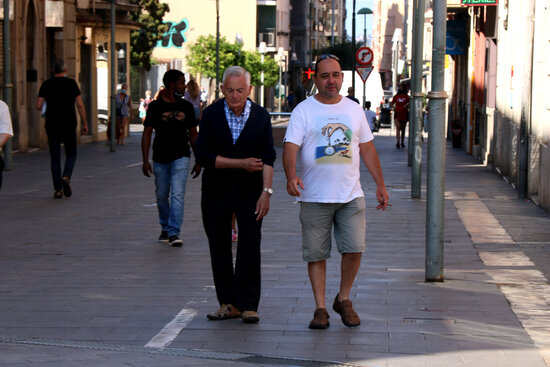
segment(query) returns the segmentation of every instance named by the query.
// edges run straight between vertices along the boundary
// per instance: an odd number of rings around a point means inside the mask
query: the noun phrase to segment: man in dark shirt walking
[[[159,214],[159,221],[162,229],[159,242],[168,242],[173,246],[182,246],[183,242],[179,237],[184,214],[184,199],[187,177],[189,170],[190,146],[195,150],[195,142],[197,135],[196,122],[193,105],[182,98],[185,90],[185,76],[181,71],[173,69],[164,73],[163,82],[166,88],[158,99],[151,102],[147,111],[142,138],[142,155],[143,161],[142,170],[145,176],[150,177],[154,172],[155,178],[157,205]],[[149,153],[153,130],[156,132],[153,144],[153,168],[149,162]],[[200,174],[200,167],[195,165],[192,170],[194,179]]]
[[[70,181],[76,160],[76,132],[77,122],[75,110],[75,102],[81,119],[81,134],[88,134],[88,127],[86,119],[86,113],[79,88],[76,81],[66,76],[66,66],[64,60],[58,59],[54,61],[52,69],[54,77],[44,81],[39,90],[36,107],[40,111],[46,102],[46,110],[45,115],[46,121],[45,126],[48,140],[51,164],[51,170],[54,187],[54,199],[72,196]],[[60,154],[61,144],[63,142],[66,156],[63,172],[61,174]]]

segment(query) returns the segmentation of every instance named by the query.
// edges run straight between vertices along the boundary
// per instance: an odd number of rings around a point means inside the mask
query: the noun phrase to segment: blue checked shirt
[[[251,106],[251,101],[247,99],[243,113],[240,116],[236,116],[229,108],[226,102],[224,100],[224,109],[228,124],[231,131],[233,140],[233,145],[239,137],[241,133],[250,114]]]

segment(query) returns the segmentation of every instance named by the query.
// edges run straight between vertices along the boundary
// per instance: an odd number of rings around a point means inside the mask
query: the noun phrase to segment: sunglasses
[[[330,54],[323,54],[318,57],[315,64],[315,71],[317,71],[317,67],[320,62],[327,59],[332,59],[336,61],[341,65],[341,61],[336,55]]]

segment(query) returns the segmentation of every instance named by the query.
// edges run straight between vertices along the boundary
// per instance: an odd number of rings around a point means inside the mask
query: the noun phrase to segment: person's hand
[[[331,137],[334,132],[339,129],[344,133],[348,130],[347,126],[341,123],[330,123],[328,124],[322,128],[322,135],[325,136]]]
[[[289,179],[287,181],[287,191],[289,195],[294,196],[300,196],[300,192],[299,188],[304,189],[305,187],[300,177],[296,176]]]
[[[270,199],[271,195],[268,193],[264,191],[261,195],[257,203],[255,213],[257,216],[256,220],[258,221],[267,215],[270,207]]]
[[[379,210],[381,209],[384,210],[388,207],[386,206],[391,206],[391,204],[389,204],[389,195],[384,185],[383,187],[378,187],[376,191],[376,194],[379,204],[376,209]]]
[[[83,125],[82,123],[81,130],[81,135],[85,135],[88,134],[88,127],[86,123],[84,123]]]
[[[150,161],[144,161],[142,165],[142,171],[145,176],[150,177],[151,177],[152,173],[152,168],[149,162]]]
[[[197,164],[195,164],[192,169],[191,172],[193,180],[194,179],[200,175],[201,171],[201,166],[200,166]]]
[[[241,167],[251,173],[256,172],[262,171],[263,167],[263,163],[261,159],[255,158],[246,158],[241,160]]]

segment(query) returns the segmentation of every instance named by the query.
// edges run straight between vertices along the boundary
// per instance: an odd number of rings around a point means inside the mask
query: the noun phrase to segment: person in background
[[[396,124],[396,137],[397,141],[396,146],[397,149],[405,147],[404,141],[405,137],[405,131],[407,123],[409,119],[409,97],[407,94],[403,85],[400,85],[398,89],[398,93],[394,96],[391,102],[394,109],[394,116]]]
[[[132,115],[131,98],[128,92],[128,86],[125,82],[117,94],[116,99],[116,135],[117,143],[121,145],[125,145],[124,140],[127,135],[127,131],[129,123],[129,119],[131,119]]]
[[[11,118],[8,105],[4,101],[0,100],[0,190],[2,186],[2,174],[4,167],[4,163],[3,158],[1,153],[2,149],[8,140],[9,138],[13,136],[13,131]]]
[[[139,112],[139,116],[142,122],[142,124],[145,120],[146,115],[148,107],[151,101],[153,101],[152,94],[153,93],[149,90],[148,89],[145,93],[145,98],[141,99],[140,101]]]
[[[186,84],[186,93],[185,91],[184,99],[188,101],[193,105],[195,114],[195,118],[199,121],[200,117],[200,111],[201,97],[200,90],[197,84],[193,78]]]
[[[45,128],[48,138],[52,178],[54,186],[54,200],[72,196],[72,189],[70,185],[70,181],[75,164],[77,152],[76,145],[76,134],[77,120],[75,110],[76,105],[80,118],[81,134],[88,134],[88,127],[86,117],[86,112],[79,87],[75,80],[66,76],[66,64],[61,58],[54,61],[52,69],[54,76],[43,82],[39,90],[36,106],[37,110],[42,111],[43,104],[47,103]],[[63,143],[66,156],[63,173],[61,171],[60,157],[61,151],[61,143]]]
[[[366,100],[365,105],[365,115],[367,119],[367,121],[372,132],[375,132],[379,130],[376,126],[376,119],[377,115],[375,111],[370,110],[371,106],[371,102]]]
[[[349,95],[345,96],[358,104],[360,104],[359,100],[354,96],[354,89],[353,87],[349,87],[347,91]]]
[[[153,98],[153,100],[157,100],[162,94],[165,89],[166,88],[162,85],[161,85],[158,90],[155,94]]]

